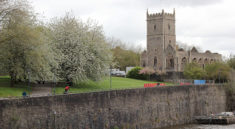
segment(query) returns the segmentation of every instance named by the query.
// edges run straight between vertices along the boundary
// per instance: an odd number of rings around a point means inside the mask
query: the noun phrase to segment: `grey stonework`
[[[75,94],[52,96],[39,97],[20,99],[0,100],[0,129],[112,129],[115,127],[121,129],[149,129],[165,127],[176,125],[191,123],[194,116],[203,115],[222,112],[226,110],[226,94],[223,86],[203,85],[197,86],[170,86],[150,88],[145,88],[111,91]]]
[[[165,13],[163,9],[161,13],[151,14],[149,14],[147,10],[147,51],[144,51],[141,55],[141,60],[140,58],[141,66],[144,67],[148,67],[152,68],[157,71],[166,72],[181,72],[185,69],[184,68],[187,63],[196,62],[202,67],[204,68],[205,64],[211,63],[217,61],[221,61],[222,59],[221,55],[217,53],[212,53],[209,51],[204,52],[206,53],[200,53],[194,48],[190,51],[186,51],[181,48],[179,50],[177,44],[176,46],[175,21],[175,9],[173,13],[174,14],[166,13]]]

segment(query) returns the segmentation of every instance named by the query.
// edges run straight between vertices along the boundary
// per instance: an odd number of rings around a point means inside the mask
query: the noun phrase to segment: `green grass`
[[[0,97],[18,97],[22,96],[22,92],[25,91],[27,92],[28,90],[27,86],[26,86],[22,84],[17,84],[13,87],[10,87],[10,77],[8,76],[0,76]]]
[[[10,86],[10,77],[8,76],[0,76],[0,87],[6,87]]]
[[[12,87],[0,87],[0,97],[18,97],[22,96],[22,92],[24,91],[28,91],[27,90],[26,86],[25,88],[23,87],[17,88],[19,87],[10,88]]]
[[[71,87],[69,92],[72,93],[81,93],[88,92],[101,91],[110,90],[110,80],[109,78],[105,78],[104,80],[97,82],[91,81],[87,81],[79,84],[73,87]],[[111,88],[112,90],[121,89],[141,88],[143,88],[145,83],[157,83],[152,81],[139,80],[126,78],[118,77],[112,77],[112,83]],[[58,94],[62,94],[64,91],[64,87],[57,87],[56,89],[56,93]],[[167,85],[171,85],[170,83],[166,83]]]
[[[144,88],[144,84],[147,83],[157,83],[152,81],[139,80],[126,78],[120,77],[112,77],[112,81],[111,90],[110,87],[110,80],[108,76],[106,79],[105,77],[102,81],[96,82],[92,81],[88,81],[80,83],[75,86],[71,87],[69,92],[72,93],[79,93],[90,92],[99,91],[114,90],[123,89],[140,88]],[[8,76],[0,76],[0,98],[3,97],[18,97],[22,96],[22,92],[25,91],[27,92],[28,91],[28,87],[26,85],[22,84],[17,84],[13,87],[10,87],[10,77]],[[65,85],[60,87],[56,87],[56,94],[63,94]],[[170,83],[166,83],[167,85],[171,85]]]

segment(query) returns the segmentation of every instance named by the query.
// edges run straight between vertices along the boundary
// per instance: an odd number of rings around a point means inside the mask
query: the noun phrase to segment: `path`
[[[30,97],[34,97],[45,96],[52,95],[52,89],[54,88],[50,87],[34,87],[33,86],[32,91],[30,95]]]
[[[32,92],[30,93],[30,97],[34,97],[47,96],[51,96],[52,94],[53,88],[51,87],[41,87],[37,86],[39,87],[36,86],[34,87],[32,87]],[[10,97],[12,98],[4,97],[0,97],[0,100],[11,99],[16,98],[18,97]]]

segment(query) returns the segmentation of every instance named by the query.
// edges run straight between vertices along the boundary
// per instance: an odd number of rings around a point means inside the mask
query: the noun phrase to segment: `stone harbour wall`
[[[170,86],[150,88],[131,89],[86,93],[64,95],[40,97],[21,99],[0,100],[0,129],[115,129],[149,129],[165,127],[176,125],[191,123],[194,116],[210,114],[211,113],[218,113],[226,110],[226,94],[223,86],[203,85],[199,86]]]

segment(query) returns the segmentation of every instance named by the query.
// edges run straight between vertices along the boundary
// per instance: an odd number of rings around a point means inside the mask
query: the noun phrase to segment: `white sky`
[[[106,36],[113,37],[120,39],[124,42],[134,45],[146,47],[146,11],[148,7],[150,13],[161,12],[162,8],[167,12],[172,13],[174,7],[176,11],[176,40],[191,45],[199,46],[204,50],[210,50],[213,52],[218,52],[228,57],[231,53],[235,55],[235,0],[30,0],[36,12],[40,14],[41,18],[45,21],[49,21],[51,18],[63,16],[67,12],[72,12],[76,17],[85,21],[89,18],[96,20],[99,24],[103,26]]]

